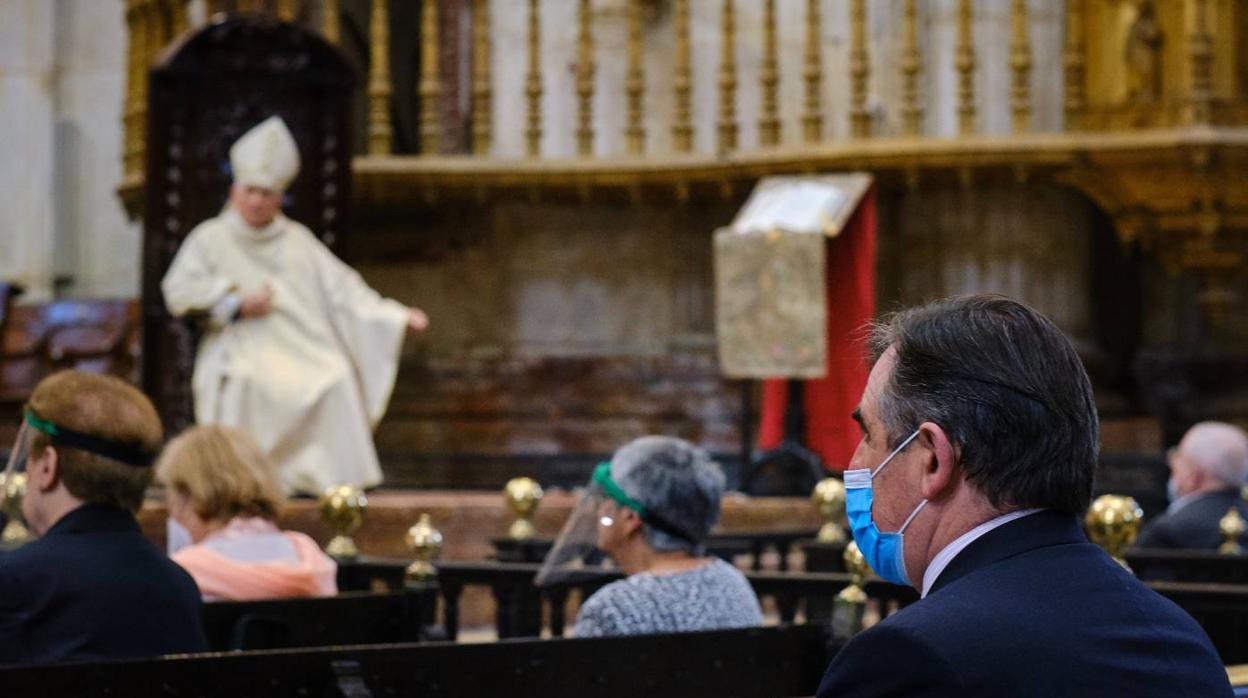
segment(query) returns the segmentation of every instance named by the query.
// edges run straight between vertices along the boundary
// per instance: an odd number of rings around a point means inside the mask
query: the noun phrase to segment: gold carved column
[[[389,61],[389,25],[387,0],[372,0],[370,19],[370,58],[368,92],[369,109],[368,118],[368,154],[373,155],[387,155],[391,153],[393,132],[391,120],[390,103],[392,92]]]
[[[442,126],[440,116],[440,107],[442,92],[439,55],[439,23],[438,0],[423,0],[420,43],[421,47],[421,71],[418,89],[420,101],[420,118],[419,131],[422,155],[437,155],[440,151]]]
[[[673,85],[675,110],[672,131],[673,150],[679,153],[686,153],[692,151],[693,139],[693,130],[691,110],[691,91],[692,87],[690,33],[689,0],[675,0],[675,21],[676,41]]]
[[[737,80],[735,31],[735,0],[723,0],[721,20],[721,58],[718,83],[719,91],[718,144],[718,152],[728,152],[737,149],[738,127],[736,117],[736,96]]]
[[[473,43],[472,62],[472,131],[473,153],[477,155],[487,155],[491,152],[492,130],[491,42],[490,0],[474,0],[472,12],[472,39]]]

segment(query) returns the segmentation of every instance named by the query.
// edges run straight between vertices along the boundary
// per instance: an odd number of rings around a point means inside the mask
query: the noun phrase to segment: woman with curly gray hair
[[[743,574],[727,562],[705,556],[702,544],[719,517],[724,478],[721,469],[704,451],[678,438],[653,436],[637,439],[618,450],[610,462],[599,465],[592,480],[603,496],[598,508],[597,544],[629,577],[605,586],[582,604],[573,633],[579,637],[683,632],[761,625],[760,604]]]

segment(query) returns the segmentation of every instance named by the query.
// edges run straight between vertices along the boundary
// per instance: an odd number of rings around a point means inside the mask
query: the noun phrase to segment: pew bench
[[[149,696],[177,696],[185,698],[236,698],[289,696],[371,698],[375,696],[531,696],[535,698],[585,697],[606,698],[729,696],[743,698],[812,695],[833,652],[824,626],[804,625],[667,635],[585,639],[510,640],[481,644],[432,643],[288,650],[266,650],[179,656],[151,659],[0,668],[0,692],[7,698],[59,696],[143,698]]]

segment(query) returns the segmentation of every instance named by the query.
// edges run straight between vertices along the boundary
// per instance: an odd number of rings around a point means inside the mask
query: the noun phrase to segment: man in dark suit
[[[1202,422],[1192,427],[1168,456],[1171,475],[1168,485],[1172,500],[1164,514],[1146,526],[1136,543],[1138,547],[1149,548],[1217,549],[1224,540],[1219,530],[1220,519],[1232,508],[1237,508],[1242,516],[1248,519],[1248,511],[1241,499],[1241,488],[1248,473],[1248,435],[1239,427],[1219,422]]]
[[[152,404],[140,391],[115,378],[66,370],[42,381],[31,395],[6,477],[25,471],[27,482],[21,509],[28,528],[40,538],[0,557],[0,665],[145,656],[206,650],[200,615],[200,596],[192,578],[143,536],[134,516],[152,479],[151,462],[162,441],[162,428]]]
[[[923,598],[854,637],[830,663],[818,696],[1231,696],[1227,675],[1205,633],[1184,611],[1148,589],[1084,537],[1078,518],[1089,504],[1098,447],[1098,423],[1090,382],[1071,343],[1051,322],[1032,309],[999,296],[971,296],[941,301],[897,314],[874,332],[875,363],[856,414],[864,434],[846,474],[847,506],[855,538],[869,563],[884,577],[919,588]]]

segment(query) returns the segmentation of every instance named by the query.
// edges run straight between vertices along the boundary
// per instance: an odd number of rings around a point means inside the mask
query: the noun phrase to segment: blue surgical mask
[[[847,492],[846,499],[846,510],[853,537],[869,566],[883,579],[893,584],[913,586],[905,569],[903,538],[904,531],[927,503],[926,499],[922,500],[896,532],[880,532],[872,516],[873,489],[872,480],[885,466],[914,440],[920,432],[916,429],[873,470],[867,468],[844,471],[844,481]]]

